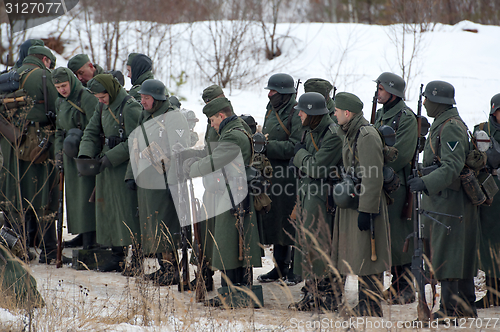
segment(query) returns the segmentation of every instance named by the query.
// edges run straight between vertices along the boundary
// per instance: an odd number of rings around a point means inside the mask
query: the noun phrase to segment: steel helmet
[[[167,99],[166,94],[166,88],[164,84],[160,81],[155,79],[148,79],[142,83],[140,90],[138,92],[139,94],[150,95],[156,100],[160,100],[164,101]]]
[[[274,90],[281,94],[291,94],[296,93],[296,91],[294,85],[294,81],[292,77],[292,76],[283,73],[279,73],[271,76],[268,81],[268,85],[264,88],[270,90]]]
[[[386,91],[401,98],[404,98],[404,93],[406,85],[405,81],[399,76],[393,73],[387,72],[383,72],[375,81],[375,82],[382,85]]]
[[[456,103],[454,98],[455,94],[455,89],[450,83],[436,80],[437,81],[432,81],[427,84],[423,96],[432,102],[442,104],[452,105]]]
[[[322,94],[315,92],[309,92],[300,96],[298,103],[294,108],[302,111],[308,115],[320,115],[327,114],[329,111],[326,106],[325,98]]]

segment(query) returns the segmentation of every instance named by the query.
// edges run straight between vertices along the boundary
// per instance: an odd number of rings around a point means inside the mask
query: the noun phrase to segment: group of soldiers
[[[262,267],[263,245],[272,245],[274,269],[256,278],[261,283],[279,281],[291,287],[305,281],[302,298],[288,306],[293,310],[347,311],[357,316],[383,317],[382,303],[407,304],[416,300],[412,266],[413,251],[402,249],[415,232],[411,204],[412,197],[422,197],[422,224],[429,261],[424,277],[441,282],[441,302],[436,317],[477,317],[476,309],[500,305],[498,294],[500,242],[495,221],[500,204],[498,197],[488,206],[473,203],[460,180],[471,152],[477,148],[469,139],[467,128],[454,105],[454,87],[447,82],[433,81],[425,86],[423,105],[433,122],[423,150],[422,172],[414,163],[418,160],[420,118],[404,103],[405,81],[396,74],[384,72],[375,81],[377,110],[370,122],[364,118],[362,100],[350,92],[332,93],[333,85],[325,79],[311,78],[304,83],[305,93],[298,98],[294,79],[286,73],[274,74],[268,79],[269,100],[261,133],[256,133],[253,124],[238,116],[220,86],[212,85],[203,90],[204,112],[208,120],[203,149],[190,149],[188,124],[163,83],[153,78],[151,58],[144,54],[131,53],[126,64],[133,87],[128,93],[123,87],[123,75],[115,70],[107,73],[84,54],[75,55],[65,67],[55,68],[55,56],[41,41],[30,40],[22,44],[17,69],[22,87],[34,101],[23,130],[53,143],[44,160],[19,160],[15,147],[5,139],[0,140],[4,158],[2,208],[16,231],[27,235],[28,245],[41,247],[40,262],[47,263],[56,260],[55,215],[58,209],[57,170],[64,171],[68,231],[79,235],[84,249],[106,248],[113,254],[98,266],[98,271],[120,271],[127,276],[143,276],[162,286],[182,283],[178,251],[186,222],[185,211],[181,213],[182,193],[188,181],[201,176],[205,189],[200,209],[195,211],[198,229],[191,250],[200,270],[195,280],[184,286],[212,290],[214,270],[222,271],[219,295],[206,301],[204,305],[237,307],[250,291],[255,305],[263,306],[262,289],[253,284],[253,267]],[[492,176],[499,186],[500,93],[492,98],[489,120],[475,127],[473,132],[486,131],[491,141],[484,164],[474,172]],[[352,309],[343,301],[344,285],[348,273],[359,276],[359,303]],[[265,162],[269,182],[262,188],[255,188],[248,183],[230,184],[240,178],[250,181],[249,172],[259,162]],[[486,273],[487,295],[477,303],[473,279],[480,267]],[[156,142],[161,142],[168,157],[157,164],[146,156]],[[143,257],[157,257],[160,269],[144,276]],[[383,272],[390,270],[392,277],[391,288],[383,292]],[[399,179],[399,186],[388,191],[386,184],[388,177]],[[383,126],[392,128],[392,136],[381,134]],[[131,261],[126,263],[127,248],[131,248]],[[24,211],[22,224],[15,217]]]

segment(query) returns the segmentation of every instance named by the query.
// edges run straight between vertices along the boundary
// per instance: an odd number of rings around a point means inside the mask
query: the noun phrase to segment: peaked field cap
[[[202,94],[202,98],[205,103],[207,103],[219,96],[223,94],[223,92],[222,88],[218,85],[216,85],[214,84],[204,89]]]
[[[335,98],[335,102],[336,108],[338,108],[342,110],[347,110],[354,113],[361,113],[361,112],[363,108],[363,102],[355,95],[351,93],[345,92],[341,92],[336,94]]]
[[[304,90],[306,93],[309,92],[316,92],[321,94],[326,98],[328,97],[331,90],[332,90],[333,86],[330,82],[324,79],[318,78],[312,78],[307,80],[304,84]]]
[[[84,54],[80,54],[73,56],[68,62],[67,67],[74,72],[78,71],[81,67],[83,67],[86,63],[90,62],[88,55]]]
[[[231,103],[228,99],[224,97],[222,97],[214,99],[205,105],[203,109],[203,113],[209,118],[213,116],[219,112],[224,108],[227,107],[231,107]]]

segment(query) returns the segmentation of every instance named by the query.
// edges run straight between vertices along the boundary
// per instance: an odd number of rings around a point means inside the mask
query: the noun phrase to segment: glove
[[[373,218],[374,218],[374,214],[363,212],[359,212],[358,217],[358,227],[360,231],[366,231],[370,230],[370,219]]]
[[[424,181],[419,177],[410,177],[407,182],[407,184],[409,187],[411,192],[422,192],[427,191]]]
[[[302,142],[300,142],[296,144],[294,148],[294,155],[301,149],[306,149],[306,144]]]
[[[174,153],[179,153],[185,149],[181,143],[179,142],[175,143],[171,148],[171,151]]]
[[[199,160],[201,159],[198,157],[187,158],[183,163],[183,171],[184,175],[186,178],[190,178],[189,174],[191,169],[192,164],[193,164]]]
[[[100,168],[100,173],[102,173],[103,172],[105,168],[109,167],[113,166],[112,165],[108,157],[107,156],[103,156],[100,160],[101,165]]]
[[[60,151],[56,153],[55,158],[55,166],[60,169],[61,168],[63,167],[63,153],[64,152]]]
[[[129,189],[133,191],[136,191],[137,190],[137,186],[135,180],[133,179],[129,179],[125,180],[125,181],[128,188]]]

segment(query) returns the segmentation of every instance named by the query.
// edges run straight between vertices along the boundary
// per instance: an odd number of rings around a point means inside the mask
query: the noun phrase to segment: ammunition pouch
[[[498,193],[499,189],[494,179],[493,175],[485,172],[481,172],[478,176],[477,179],[486,197],[486,201],[482,204],[488,206],[492,205],[494,196]]]
[[[466,194],[471,201],[473,205],[480,205],[484,203],[487,199],[479,183],[479,182],[474,173],[470,168],[465,167],[460,174],[460,178],[462,186]]]
[[[47,159],[51,143],[47,138],[42,139],[40,129],[38,123],[34,125],[29,124],[26,133],[22,136],[21,141],[18,152],[18,157],[20,160],[32,162],[36,164],[42,163]]]
[[[104,139],[104,143],[111,149],[112,149],[119,144],[126,141],[126,138],[121,138],[117,136],[109,136]]]
[[[383,168],[383,175],[384,179],[383,188],[387,194],[390,194],[394,192],[399,189],[401,183],[399,177],[391,167],[385,166]]]

